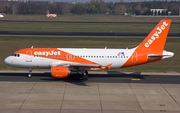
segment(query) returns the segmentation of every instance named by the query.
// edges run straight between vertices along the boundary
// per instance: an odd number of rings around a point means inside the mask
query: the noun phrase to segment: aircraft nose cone
[[[10,65],[12,62],[8,56],[7,58],[5,58],[4,62],[6,63],[4,64]]]

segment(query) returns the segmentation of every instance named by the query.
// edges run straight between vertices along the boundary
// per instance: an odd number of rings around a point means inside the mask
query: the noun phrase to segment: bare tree
[[[125,5],[121,4],[120,4],[116,6],[115,9],[115,14],[123,14],[127,12],[127,9]]]

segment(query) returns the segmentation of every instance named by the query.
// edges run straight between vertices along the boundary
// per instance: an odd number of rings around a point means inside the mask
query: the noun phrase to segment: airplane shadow
[[[19,73],[10,73],[0,72],[0,81],[5,81],[22,82],[35,82],[52,81],[56,81],[67,82],[78,85],[87,86],[86,83],[92,82],[94,83],[98,82],[96,83],[129,83],[131,82],[131,78],[144,79],[146,78],[144,77],[149,75],[141,75],[141,72],[134,72],[129,74],[121,72],[109,71],[108,70],[107,74],[90,74],[88,75],[89,77],[88,81],[83,81],[79,78],[81,78],[81,75],[71,75],[67,78],[61,79],[53,79],[50,72],[38,73],[32,73],[32,77],[30,78],[27,77],[28,73],[23,73],[25,72]]]

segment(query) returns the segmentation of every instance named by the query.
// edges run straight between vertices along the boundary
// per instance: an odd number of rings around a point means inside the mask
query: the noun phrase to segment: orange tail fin
[[[150,49],[162,51],[164,48],[166,41],[166,40],[169,30],[171,24],[171,20],[161,20],[157,25],[149,34],[142,42],[138,47],[138,48],[143,49]]]
[[[135,50],[131,57],[128,60],[122,67],[124,67],[133,66],[150,62],[152,62],[160,60],[163,56],[163,51],[166,41],[166,40],[169,30],[171,22],[171,20],[161,20],[157,25],[149,34],[136,48],[134,48]]]

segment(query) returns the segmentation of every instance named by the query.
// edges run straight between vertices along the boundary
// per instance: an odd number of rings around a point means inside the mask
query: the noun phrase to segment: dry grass
[[[10,22],[0,21],[0,31],[30,31],[51,32],[136,32],[136,33],[140,32],[147,33],[151,31],[151,29],[157,24],[136,24],[138,23],[133,24],[129,24],[125,23],[117,24],[110,23],[106,24],[107,23],[102,24],[88,23],[63,23],[58,21],[63,21],[88,22],[157,22],[157,23],[162,19],[164,19],[164,17],[159,18],[161,17],[152,18],[154,17],[140,18],[128,16],[127,17],[118,15],[80,15],[82,16],[76,15],[60,15],[56,18],[48,18],[44,16],[46,15],[7,15],[3,18],[0,18],[0,20],[21,20],[18,22]],[[171,26],[170,33],[175,32],[175,33],[180,32],[180,29],[179,24],[172,24]],[[180,20],[177,16],[177,18],[171,18],[168,19],[172,19],[173,22],[180,22]],[[42,21],[40,22],[32,22],[34,21]],[[49,22],[42,22],[44,21],[51,21]]]
[[[180,22],[180,21],[179,17],[150,17],[152,16],[146,17],[135,17],[129,16],[117,15],[105,14],[83,15],[66,14],[64,15],[58,15],[57,18],[47,18],[46,15],[5,15],[5,18],[2,19],[9,20],[24,20],[31,21],[35,20],[42,21],[42,20],[49,21],[68,21],[85,22],[157,22],[162,19],[172,19],[174,23],[175,22]]]
[[[86,23],[82,24],[67,24],[55,22],[51,23],[41,22],[0,22],[0,31],[32,31],[49,32],[122,32],[127,33],[125,32],[143,33],[147,33],[151,31],[155,26],[157,24],[90,24]],[[175,33],[180,32],[180,28],[179,24],[172,24],[171,26],[170,33],[174,32]]]

